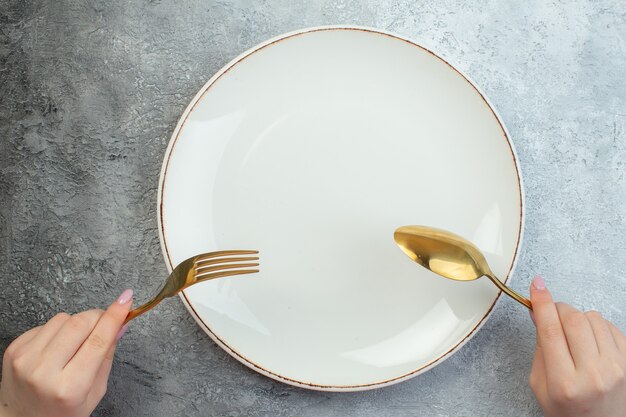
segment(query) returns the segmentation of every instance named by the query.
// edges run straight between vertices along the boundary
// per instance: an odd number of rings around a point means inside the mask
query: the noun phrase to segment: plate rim
[[[386,36],[403,41],[430,54],[447,65],[467,81],[476,91],[495,117],[509,146],[517,178],[520,201],[520,215],[518,235],[513,258],[503,283],[509,283],[518,263],[523,238],[525,222],[525,197],[522,174],[517,153],[504,122],[495,107],[476,83],[466,74],[438,53],[405,36],[386,30],[357,25],[322,25],[295,30],[275,36],[243,52],[227,63],[204,84],[189,103],[180,117],[170,138],[164,155],[159,177],[157,192],[157,212],[158,230],[161,249],[168,272],[172,271],[174,267],[170,258],[163,226],[163,193],[169,162],[180,133],[187,119],[197,104],[209,90],[211,86],[233,67],[258,51],[284,40],[308,33],[345,30],[350,31],[359,31]],[[490,317],[501,298],[502,292],[497,295],[494,301],[483,317],[457,344],[440,356],[415,370],[396,377],[372,383],[349,385],[321,385],[284,376],[258,365],[228,345],[200,318],[184,291],[180,291],[179,297],[200,328],[221,348],[234,358],[249,368],[272,379],[294,386],[311,390],[339,392],[362,391],[385,387],[405,381],[425,372],[449,358],[474,337]]]

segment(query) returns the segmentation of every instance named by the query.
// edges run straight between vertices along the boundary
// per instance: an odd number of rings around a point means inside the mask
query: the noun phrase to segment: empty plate
[[[485,277],[473,282],[447,281],[414,264],[394,245],[393,232],[400,225],[421,224],[450,230],[476,243],[499,278],[508,279],[516,257],[522,231],[522,190],[517,160],[504,125],[478,88],[464,75],[434,53],[406,39],[379,30],[353,27],[320,27],[282,35],[243,53],[211,78],[184,111],[166,152],[159,185],[160,238],[169,270],[187,257],[201,252],[226,249],[259,249],[261,273],[206,282],[185,290],[181,297],[192,315],[215,342],[243,364],[276,380],[307,388],[326,390],[358,390],[374,388],[408,379],[441,362],[472,337],[491,312],[499,292]]]

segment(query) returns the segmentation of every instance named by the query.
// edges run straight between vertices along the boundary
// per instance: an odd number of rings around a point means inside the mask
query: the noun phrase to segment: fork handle
[[[128,323],[131,320],[145,313],[153,308],[160,303],[163,299],[160,294],[155,297],[146,303],[130,311],[127,316],[125,320],[124,324]]]

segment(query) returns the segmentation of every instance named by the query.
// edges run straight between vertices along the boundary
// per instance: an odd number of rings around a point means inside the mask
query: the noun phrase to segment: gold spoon
[[[491,270],[485,258],[478,248],[466,239],[447,231],[424,226],[401,226],[394,233],[394,240],[407,256],[420,265],[443,277],[459,281],[468,281],[475,280],[483,276],[488,277],[499,289],[531,310],[532,306],[531,301],[509,288],[498,279]]]

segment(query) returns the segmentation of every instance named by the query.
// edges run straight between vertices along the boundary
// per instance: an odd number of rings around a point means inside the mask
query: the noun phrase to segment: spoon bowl
[[[441,276],[450,279],[460,281],[468,281],[475,280],[483,276],[487,277],[505,293],[528,308],[532,310],[531,301],[509,288],[498,279],[491,270],[482,252],[473,244],[462,237],[448,231],[425,226],[401,226],[394,233],[394,240],[401,250],[415,262]]]

